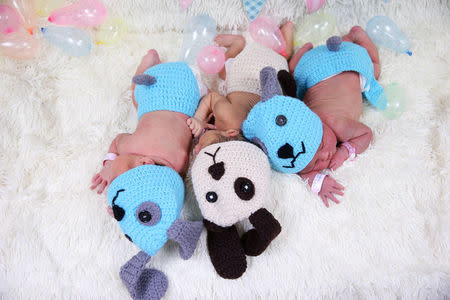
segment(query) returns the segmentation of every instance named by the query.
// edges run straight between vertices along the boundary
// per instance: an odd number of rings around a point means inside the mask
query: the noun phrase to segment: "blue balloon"
[[[182,46],[180,52],[180,60],[192,65],[195,64],[199,51],[204,47],[213,43],[215,37],[217,33],[217,26],[215,21],[210,17],[206,15],[200,15],[191,19],[184,29],[184,34]]]
[[[62,49],[63,51],[72,56],[83,56],[87,55],[90,51],[92,47],[92,42],[88,35],[82,30],[77,28],[71,27],[54,26],[50,26],[45,28],[41,28],[42,33],[44,38],[46,39],[52,44]]]
[[[396,51],[400,53],[407,53],[408,55],[412,55],[410,48],[410,44],[407,38],[403,34],[394,22],[389,18],[385,16],[375,16],[369,20],[367,24],[366,31],[369,36],[374,43],[380,46],[386,47]]]

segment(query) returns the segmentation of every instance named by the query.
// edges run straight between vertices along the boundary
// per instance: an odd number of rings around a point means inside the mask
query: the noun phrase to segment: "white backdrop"
[[[222,280],[215,272],[207,254],[204,230],[196,251],[190,261],[181,260],[175,243],[169,243],[151,260],[150,265],[164,272],[170,279],[166,299],[258,299],[365,298],[444,299],[450,297],[450,268],[449,117],[450,79],[449,46],[450,10],[448,1],[428,0],[400,1],[328,0],[323,9],[337,17],[336,34],[344,34],[354,25],[364,26],[373,15],[386,15],[392,18],[411,41],[413,56],[401,55],[387,49],[380,49],[382,68],[380,83],[385,86],[392,82],[399,82],[408,94],[408,109],[398,120],[388,120],[371,107],[365,105],[362,121],[373,129],[374,139],[368,150],[335,172],[334,177],[347,187],[342,202],[327,209],[319,198],[311,194],[309,187],[296,176],[273,172],[270,198],[266,206],[283,225],[282,233],[260,257],[248,258],[248,271],[238,280]],[[177,1],[143,0],[128,1],[102,0],[110,14],[127,20],[130,33],[116,46],[95,46],[88,56],[81,58],[69,57],[40,38],[40,51],[35,59],[27,61],[0,60],[0,153],[0,298],[9,299],[126,299],[129,295],[118,276],[119,268],[139,250],[125,239],[116,221],[107,215],[105,198],[89,190],[91,176],[100,168],[102,159],[116,133],[133,131],[137,122],[129,88],[130,80],[142,56],[151,48],[157,49],[163,61],[177,59],[182,40],[182,31],[188,19],[204,12],[215,19],[223,32],[248,30],[248,21],[240,0],[194,0],[186,12],[180,13]],[[307,14],[302,0],[279,1],[268,0],[263,12],[279,22],[290,20],[301,24]],[[190,219],[201,219],[187,178],[187,199],[183,215]]]

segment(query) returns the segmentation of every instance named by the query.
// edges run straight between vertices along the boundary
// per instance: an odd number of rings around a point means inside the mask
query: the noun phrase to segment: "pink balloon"
[[[38,50],[38,42],[36,38],[32,35],[25,31],[18,31],[6,35],[0,36],[0,52],[3,56],[12,58],[21,59],[28,59],[33,58],[36,54]]]
[[[32,34],[33,34],[33,28],[36,27],[36,17],[33,2],[35,1],[29,0],[7,0],[6,3],[7,3],[13,7],[14,7],[18,14],[19,15],[22,26]]]
[[[322,7],[326,0],[305,0],[305,3],[307,7],[308,11],[310,14],[316,11]]]
[[[213,45],[208,45],[201,49],[197,57],[197,63],[200,70],[207,74],[215,74],[219,72],[223,68],[225,61],[225,56],[224,52],[220,47]]]
[[[257,17],[250,25],[250,34],[253,39],[257,42],[269,48],[270,48],[284,56],[286,55],[286,43],[278,27],[273,20],[265,17]]]
[[[180,6],[182,11],[186,9],[191,3],[194,0],[180,0]]]
[[[94,27],[99,25],[103,23],[106,17],[106,9],[100,1],[96,0],[81,0],[76,2],[71,5],[60,8],[52,12],[49,17],[48,20],[53,23],[60,25],[67,25],[81,27]]]
[[[18,14],[13,8],[8,5],[0,5],[0,34],[7,34],[18,30],[20,23],[20,19]]]

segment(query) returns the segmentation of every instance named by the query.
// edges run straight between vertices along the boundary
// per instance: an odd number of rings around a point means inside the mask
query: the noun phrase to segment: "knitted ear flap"
[[[132,78],[132,82],[136,84],[137,85],[144,85],[149,86],[155,83],[156,82],[156,78],[147,74],[140,74],[136,75]]]
[[[261,94],[261,102],[264,102],[272,98],[273,96],[278,95],[282,95],[282,91],[279,83],[277,77],[276,70],[272,67],[267,67],[263,68],[260,72],[260,80],[262,93]]]
[[[281,87],[285,96],[289,96],[295,98],[296,98],[296,91],[297,89],[296,84],[294,78],[288,71],[284,70],[280,70],[277,75],[278,80]]]

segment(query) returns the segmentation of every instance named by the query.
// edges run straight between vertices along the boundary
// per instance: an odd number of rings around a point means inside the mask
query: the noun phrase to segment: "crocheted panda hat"
[[[184,184],[182,179],[178,173],[169,167],[152,165],[143,165],[132,169],[122,174],[112,181],[107,194],[108,201],[113,210],[114,216],[119,223],[126,237],[149,255],[152,256],[162,247],[167,240],[167,230],[178,217],[179,217],[184,199]]]
[[[280,172],[287,173],[298,173],[307,166],[314,156],[321,142],[323,133],[322,123],[319,117],[306,106],[301,100],[286,96],[282,96],[282,92],[277,77],[276,71],[271,67],[267,67],[261,70],[260,75],[262,91],[261,101],[254,106],[243,123],[241,128],[245,137],[261,147],[268,157],[272,168]]]
[[[206,220],[223,227],[231,226],[237,222],[249,217],[253,213],[262,207],[270,186],[270,165],[266,155],[257,146],[245,141],[230,141],[210,145],[201,150],[195,160],[191,169],[192,183],[197,200],[203,216]]]

